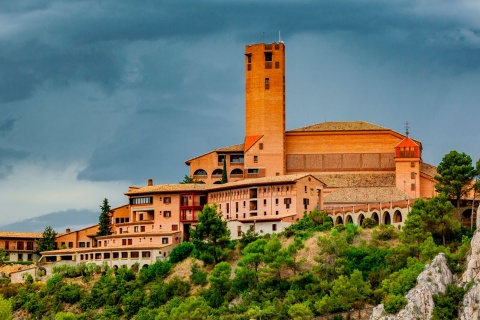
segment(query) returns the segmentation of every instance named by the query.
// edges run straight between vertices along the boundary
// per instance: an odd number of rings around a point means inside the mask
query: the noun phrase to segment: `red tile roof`
[[[388,130],[390,129],[362,121],[353,121],[349,122],[346,121],[342,122],[325,122],[312,125],[291,130],[287,131],[290,132],[312,131],[314,132],[325,131],[367,131],[372,130],[376,131],[381,130]]]
[[[263,137],[263,135],[254,135],[252,136],[247,136],[245,137],[244,148],[244,152],[247,152],[257,141]]]

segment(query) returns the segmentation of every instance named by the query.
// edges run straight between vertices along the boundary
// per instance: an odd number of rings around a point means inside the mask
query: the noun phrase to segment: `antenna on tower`
[[[409,123],[407,120],[405,123],[406,135],[408,138],[409,134],[409,130],[410,126],[409,128]]]

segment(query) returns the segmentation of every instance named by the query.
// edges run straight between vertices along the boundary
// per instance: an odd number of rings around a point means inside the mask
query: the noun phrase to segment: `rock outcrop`
[[[430,264],[426,265],[424,271],[421,272],[417,279],[417,285],[406,294],[407,303],[406,307],[400,311],[397,315],[385,315],[384,307],[382,304],[374,308],[372,315],[369,320],[413,320],[420,319],[425,320],[430,319],[434,306],[433,295],[446,292],[446,288],[453,280],[452,274],[448,266],[445,254],[439,253]]]
[[[467,269],[463,274],[461,280],[460,285],[467,289],[468,289],[464,297],[462,305],[459,311],[459,319],[464,320],[479,319],[480,313],[479,314],[480,304],[480,234],[478,231],[480,227],[480,217],[478,214],[476,224],[477,229],[471,241],[471,249],[470,253],[467,257]],[[480,209],[480,205],[477,210],[478,213]]]

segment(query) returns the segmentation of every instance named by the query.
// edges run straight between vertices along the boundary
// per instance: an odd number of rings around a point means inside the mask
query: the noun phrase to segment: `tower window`
[[[265,78],[265,89],[269,89],[269,78]]]
[[[275,69],[279,69],[280,65],[281,64],[277,61],[276,63],[275,61]]]
[[[259,150],[263,150],[263,143],[259,143]]]
[[[272,52],[265,52],[265,61],[267,62],[271,62],[272,60]]]
[[[416,186],[415,183],[412,183],[411,186],[411,191],[415,191],[416,190]]]
[[[258,161],[258,156],[254,156],[254,163],[257,163]]]

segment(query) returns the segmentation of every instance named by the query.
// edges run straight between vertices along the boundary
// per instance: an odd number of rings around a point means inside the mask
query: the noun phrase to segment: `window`
[[[73,242],[69,242],[68,245],[69,248],[73,248]]]
[[[239,210],[239,204],[237,201],[235,204],[235,209],[236,211],[234,212],[238,212]]]
[[[142,258],[149,258],[150,256],[150,252],[148,251],[142,251]]]
[[[265,210],[264,212],[264,216],[266,216],[267,212]]]
[[[24,250],[24,242],[18,241],[17,244],[17,250]]]
[[[139,221],[143,221],[143,213],[139,213]]]
[[[18,261],[23,261],[23,254],[19,253],[18,256]]]
[[[284,203],[287,209],[291,208],[290,207],[291,202],[291,198],[285,198],[284,201]]]
[[[145,232],[145,226],[140,226],[140,232]]]
[[[269,78],[265,78],[265,89],[269,89]]]
[[[137,225],[136,227],[135,225],[134,230],[135,233],[139,231],[139,227]]]
[[[79,242],[79,247],[81,248],[85,247],[85,242]]]
[[[9,241],[5,241],[5,250],[9,250]]]
[[[119,228],[119,234],[122,234],[123,233],[123,229],[121,228]]]
[[[304,192],[307,193],[307,186],[304,187]]]
[[[164,203],[167,204],[171,203],[171,197],[164,197]]]
[[[415,162],[413,161],[412,160],[410,164],[412,168],[415,167]]]
[[[415,172],[411,172],[411,179],[415,179],[416,177],[416,173]]]
[[[258,169],[248,169],[248,173],[251,174],[258,174],[259,173]]]
[[[132,257],[130,258],[134,258],[138,259],[139,257],[139,252],[137,251],[132,251],[134,252],[131,252],[130,256]]]
[[[226,206],[226,212],[228,215],[229,211],[229,203],[227,203]]]
[[[128,252],[122,252],[122,256],[121,254],[122,259],[127,259],[128,257]]]
[[[415,191],[416,189],[416,185],[417,184],[413,183],[411,185],[411,191]]]
[[[277,225],[276,224],[272,224],[272,231],[277,231]]]
[[[251,63],[252,57],[252,55],[250,54],[245,55],[247,56],[247,62],[250,63]]]
[[[254,163],[258,163],[258,156],[254,156]]]
[[[100,240],[98,243],[98,247],[101,247],[102,246],[102,242]]]
[[[264,206],[268,205],[267,204],[267,200],[265,198],[263,201]]]
[[[276,211],[276,215],[280,214],[279,213],[279,211]]]
[[[265,52],[265,62],[271,62],[272,60],[272,52]]]
[[[259,150],[263,150],[263,143],[259,143]]]
[[[118,259],[119,257],[119,253],[118,252],[114,252],[113,255],[113,259]]]
[[[179,225],[176,224],[172,225],[172,231],[178,231],[178,226]]]
[[[126,245],[127,244],[127,240],[126,239],[122,239],[122,245]]]
[[[65,246],[65,242],[61,242],[61,247]]]
[[[28,261],[32,261],[32,254],[27,254],[27,259]]]
[[[171,217],[171,211],[164,211],[163,215],[165,215],[163,216],[167,218]]]
[[[309,205],[309,199],[305,198],[303,199],[304,209],[307,210],[307,206]]]
[[[279,203],[279,201],[277,197],[275,200],[275,204],[278,205]]]
[[[281,64],[277,61],[276,63],[275,61],[275,69],[279,69],[280,65]]]
[[[85,243],[87,244],[87,248],[91,247],[90,246],[90,242]]]
[[[132,245],[132,239],[127,239],[127,243],[128,245]]]
[[[230,155],[230,161],[233,163],[243,163],[244,161],[244,156],[242,155]]]
[[[144,197],[130,198],[130,203],[131,205],[142,204],[149,204],[153,203],[153,197],[149,196],[151,197]]]
[[[162,240],[162,244],[168,244],[169,242],[167,237],[163,237]]]
[[[27,242],[27,250],[33,250],[33,242]]]
[[[242,235],[241,226],[237,226],[237,233],[238,237],[241,237]]]
[[[108,252],[106,253],[104,253],[104,259],[110,259],[110,253]]]

